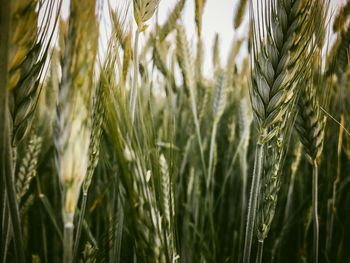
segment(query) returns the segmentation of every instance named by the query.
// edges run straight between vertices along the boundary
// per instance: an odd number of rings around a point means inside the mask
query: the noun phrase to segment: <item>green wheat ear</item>
[[[173,31],[176,27],[177,20],[180,18],[182,11],[184,8],[186,1],[187,0],[179,0],[169,15],[165,23],[160,28],[158,33],[160,42],[161,41],[163,41],[169,33]]]
[[[237,8],[236,13],[234,17],[234,28],[237,29],[241,24],[243,20],[245,13],[246,8],[247,6],[248,0],[240,0],[239,4]]]
[[[295,112],[294,104],[299,93],[298,84],[303,79],[303,75],[310,60],[308,49],[314,50],[312,39],[315,33],[318,40],[320,32],[316,32],[316,18],[322,6],[318,1],[308,1],[304,0],[296,1],[286,0],[269,3],[261,1],[257,4],[251,6],[251,38],[252,86],[250,95],[253,109],[259,132],[259,138],[257,142],[254,173],[250,194],[244,254],[244,262],[249,262],[253,233],[256,217],[261,177],[264,173],[263,168],[267,159],[265,152],[270,141],[277,141],[281,135],[282,142],[288,140],[290,133],[290,126],[294,118]],[[280,167],[283,157],[279,156],[276,160],[282,158],[277,165],[276,171],[272,172],[270,176],[278,176]],[[280,150],[276,145],[276,156],[280,155],[285,152],[286,142]],[[263,242],[260,241],[257,262],[261,261]],[[280,119],[288,119],[287,124]],[[266,180],[272,182],[271,177]],[[278,186],[273,188],[278,190]]]
[[[39,154],[41,150],[42,138],[37,136],[34,133],[30,138],[24,157],[21,159],[21,163],[18,170],[16,181],[16,187],[17,197],[20,202],[21,198],[28,192],[31,181],[36,176],[37,172],[36,170],[37,168]]]
[[[44,12],[42,23],[48,23],[53,17],[53,22],[59,13],[53,13],[54,8],[59,8],[60,3],[57,1],[51,1],[45,8],[36,1],[18,0],[13,0],[12,5],[11,36],[8,68],[9,72],[9,85],[8,83],[10,112],[12,117],[12,145],[17,146],[25,137],[29,133],[33,120],[35,107],[36,107],[39,95],[39,91],[42,85],[40,83],[44,68],[45,63],[49,57],[49,53],[53,33],[55,29],[55,22],[52,29],[46,26],[40,27],[38,22],[39,18],[39,12]]]
[[[206,2],[206,0],[195,0],[195,20],[197,28],[197,34],[199,38],[201,36],[202,26],[202,16],[204,11],[204,7]]]
[[[146,22],[150,19],[151,19],[157,8],[159,3],[159,0],[133,0],[134,11],[134,15],[135,21],[138,27],[138,31],[141,32],[145,30],[148,26],[144,23]]]

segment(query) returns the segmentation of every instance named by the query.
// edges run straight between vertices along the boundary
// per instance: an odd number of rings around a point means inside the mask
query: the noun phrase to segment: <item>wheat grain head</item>
[[[88,164],[88,153],[90,134],[90,110],[92,102],[92,80],[95,57],[97,49],[97,25],[95,17],[95,1],[91,0],[82,2],[73,0],[70,7],[70,17],[68,27],[62,20],[60,25],[61,35],[61,49],[63,52],[62,63],[62,76],[59,88],[59,93],[57,109],[57,115],[55,131],[56,165],[59,177],[64,190],[64,220],[72,220],[79,195],[81,185],[84,179]]]

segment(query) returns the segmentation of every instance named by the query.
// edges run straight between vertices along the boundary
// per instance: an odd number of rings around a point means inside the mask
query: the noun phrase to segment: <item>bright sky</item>
[[[238,0],[207,0],[204,10],[202,25],[202,38],[204,42],[205,54],[205,61],[204,70],[209,72],[211,65],[211,58],[213,42],[214,42],[215,33],[219,33],[220,39],[220,52],[222,60],[222,63],[226,63],[226,59],[234,37],[241,37],[248,32],[246,30],[242,30],[243,26],[239,30],[238,32],[234,32],[233,27],[233,16]],[[195,45],[195,39],[196,35],[195,30],[194,14],[195,14],[194,0],[187,0],[183,11],[181,20],[180,20],[185,27],[190,41]],[[163,24],[168,15],[177,2],[177,0],[160,0],[158,11],[158,18],[159,24]],[[109,0],[112,6],[124,7],[128,2],[130,6],[129,10],[132,17],[132,0]],[[62,12],[63,17],[67,17],[69,8],[69,0],[63,0]],[[103,15],[108,17],[107,4],[107,0],[100,0],[100,3],[105,3]],[[156,18],[154,17],[147,23],[151,25],[154,24]],[[109,31],[107,28],[103,30]],[[147,31],[143,34],[147,34]]]
[[[235,0],[207,0],[204,9],[202,21],[202,38],[204,42],[205,52],[205,63],[204,70],[208,72],[211,68],[212,54],[212,50],[215,34],[218,33],[220,41],[220,52],[222,63],[226,63],[232,42],[233,38],[240,38],[247,33],[246,26],[242,25],[240,29],[236,33],[233,29],[233,16],[235,11],[236,5],[239,1]],[[195,0],[187,0],[183,14],[182,22],[185,26],[190,41],[196,38],[195,24],[194,20],[195,8]],[[176,2],[173,0],[161,0],[159,8],[159,22],[161,25]]]
[[[204,69],[205,73],[211,70],[211,62],[212,48],[215,34],[219,32],[220,42],[220,53],[222,63],[227,63],[226,59],[228,56],[232,41],[234,39],[246,37],[248,33],[248,25],[247,16],[238,31],[233,31],[233,17],[239,1],[237,0],[207,0],[204,9],[202,25],[202,38],[204,42],[205,54],[205,62]],[[195,45],[195,36],[196,38],[194,16],[195,12],[194,7],[195,0],[187,0],[183,12],[182,19],[180,20],[185,27],[190,41]],[[177,2],[177,0],[160,0],[158,11],[158,20],[159,24],[163,24],[167,16]],[[129,9],[131,18],[132,20],[132,0],[104,0],[99,0],[99,4],[104,3],[104,15],[108,18],[107,3],[110,1],[111,5],[122,7],[128,4],[131,5]],[[335,8],[335,13],[337,13],[337,7],[347,0],[331,0],[331,9]],[[63,0],[63,16],[67,16],[69,8],[68,7],[69,0]],[[154,24],[156,18],[154,17],[147,23],[150,25]],[[141,44],[144,38],[141,35]],[[109,31],[107,27],[102,30]],[[100,44],[104,44],[105,40]],[[147,31],[143,34],[147,34]]]

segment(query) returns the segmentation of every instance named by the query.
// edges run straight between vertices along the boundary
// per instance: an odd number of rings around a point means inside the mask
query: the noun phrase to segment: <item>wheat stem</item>
[[[88,191],[83,191],[82,201],[80,210],[79,218],[77,226],[76,234],[74,244],[73,261],[74,263],[77,256],[79,245],[79,244],[81,233],[82,226],[85,214],[86,207],[87,201],[87,197]]]
[[[312,202],[313,226],[314,230],[313,237],[313,243],[314,249],[313,247],[314,262],[317,263],[318,261],[319,231],[318,210],[318,165],[316,160],[314,160],[313,163],[313,177],[312,182],[313,186],[312,189]]]
[[[73,256],[72,252],[73,244],[73,231],[74,227],[73,222],[73,215],[68,215],[65,217],[70,219],[66,221],[64,225],[64,230],[63,249],[64,253],[63,254],[63,262],[65,263],[69,263],[73,262]]]
[[[0,118],[2,124],[0,126],[0,155],[1,167],[0,171],[2,180],[5,184],[5,188],[7,193],[8,201],[14,235],[15,236],[14,243],[18,262],[25,262],[21,228],[21,221],[19,215],[19,211],[15,188],[14,180],[12,156],[12,150],[10,144],[10,137],[8,109],[8,60],[10,23],[10,9],[11,5],[10,1],[4,0],[0,2],[1,9],[0,14],[0,30],[1,34],[0,43]]]
[[[265,136],[261,134],[259,140],[256,145],[256,152],[255,157],[253,174],[250,194],[249,199],[247,219],[246,230],[244,249],[243,262],[245,263],[249,263],[250,261],[251,249],[254,230],[254,227],[257,209],[257,202],[259,189],[260,185],[260,181],[262,174],[264,155],[264,144],[262,144],[262,140]]]
[[[212,130],[212,133],[210,147],[209,162],[208,171],[207,184],[207,188],[209,188],[211,181],[213,166],[213,161],[214,151],[215,141],[217,129],[217,122],[214,122]]]
[[[196,104],[194,96],[195,96],[192,91],[192,88],[190,88],[191,92],[191,96],[190,94],[191,99],[192,111],[194,119],[198,142],[200,150],[200,154],[201,160],[202,165],[204,174],[206,174],[206,166],[204,156],[204,152],[203,148],[201,135],[200,130],[200,126],[198,118],[198,116],[196,108]]]
[[[258,243],[258,248],[256,258],[256,263],[261,263],[262,261],[263,252],[264,240],[259,240]]]
[[[331,206],[329,212],[330,217],[327,231],[326,246],[326,251],[328,256],[330,256],[330,252],[332,243],[333,228],[334,220],[334,215],[336,210],[337,188],[340,181],[341,169],[341,156],[343,140],[343,136],[344,128],[343,130],[344,119],[344,115],[341,115],[341,119],[340,121],[341,125],[339,129],[338,141],[337,158],[337,175],[335,181],[334,179],[333,188],[332,199],[330,200],[330,204]]]
[[[138,70],[139,72],[138,65],[138,46],[139,34],[140,34],[139,30],[136,30],[134,46],[134,71],[133,82],[130,99],[130,109],[132,120],[133,124],[134,123],[135,113],[136,101],[137,97],[137,93],[138,75]]]
[[[10,218],[9,217],[9,213],[7,203],[7,197],[5,193],[4,204],[2,222],[2,227],[1,227],[3,232],[2,237],[2,245],[1,250],[3,255],[2,256],[2,261],[0,262],[6,262],[7,254],[11,238],[11,232],[10,232],[12,227]]]

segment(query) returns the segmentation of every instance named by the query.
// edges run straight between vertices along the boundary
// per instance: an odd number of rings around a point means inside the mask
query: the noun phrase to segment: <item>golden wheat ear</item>
[[[144,23],[146,22],[150,19],[151,19],[157,8],[159,3],[159,0],[133,0],[134,12],[134,16],[136,23],[138,27],[138,31],[141,32],[145,30],[148,26]]]

